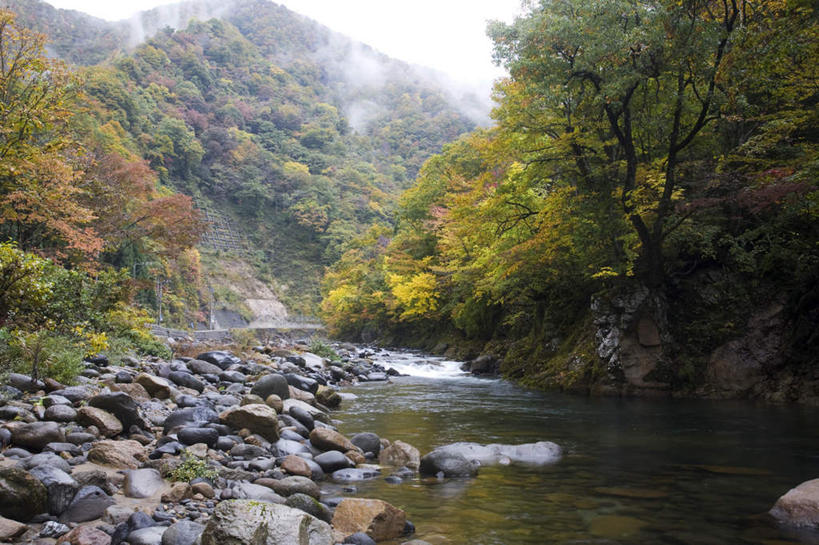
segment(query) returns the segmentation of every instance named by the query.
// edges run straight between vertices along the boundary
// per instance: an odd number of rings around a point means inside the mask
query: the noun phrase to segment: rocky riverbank
[[[334,363],[308,352],[305,345],[277,342],[241,356],[225,351],[209,351],[168,361],[127,359],[119,366],[100,356],[87,363],[77,386],[65,386],[50,380],[33,382],[26,375],[10,374],[1,388],[0,423],[0,540],[18,543],[89,545],[174,545],[248,543],[329,545],[335,543],[412,542],[413,526],[403,511],[375,498],[353,498],[356,481],[384,476],[398,482],[419,470],[420,452],[410,445],[363,432],[346,438],[333,427],[332,410],[343,402],[337,387],[359,381],[384,381],[394,372],[372,363],[367,354],[348,344],[337,349],[342,359]]]

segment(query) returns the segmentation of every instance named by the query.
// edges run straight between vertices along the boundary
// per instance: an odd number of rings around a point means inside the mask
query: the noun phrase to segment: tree
[[[649,285],[659,287],[664,281],[663,243],[684,218],[672,219],[682,180],[681,163],[689,149],[704,145],[704,129],[719,117],[724,97],[720,84],[722,66],[740,34],[757,14],[755,4],[746,0],[672,0],[590,2],[586,0],[541,0],[529,15],[510,25],[495,22],[489,31],[495,43],[495,58],[509,69],[514,84],[501,91],[508,94],[512,88],[523,105],[524,115],[514,120],[517,131],[531,131],[543,137],[540,146],[529,150],[536,154],[551,140],[562,140],[574,162],[580,187],[602,187],[614,178],[621,207],[642,244],[636,270]]]

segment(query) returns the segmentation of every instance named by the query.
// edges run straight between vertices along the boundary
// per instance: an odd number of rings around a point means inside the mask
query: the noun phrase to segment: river
[[[765,514],[780,495],[803,481],[819,477],[819,408],[776,407],[729,401],[655,400],[592,398],[527,390],[503,380],[468,377],[460,372],[457,363],[416,354],[380,352],[375,361],[413,376],[395,377],[390,383],[365,383],[342,390],[359,396],[345,402],[337,414],[343,434],[371,431],[389,439],[406,441],[425,453],[438,446],[459,441],[514,444],[547,440],[561,445],[564,455],[556,464],[540,467],[513,465],[482,468],[476,478],[441,481],[416,478],[394,485],[380,479],[356,484],[356,496],[381,498],[405,510],[417,529],[416,537],[437,544],[503,545],[556,544],[657,544],[680,545],[754,544],[758,545],[819,544],[819,533],[780,528]]]

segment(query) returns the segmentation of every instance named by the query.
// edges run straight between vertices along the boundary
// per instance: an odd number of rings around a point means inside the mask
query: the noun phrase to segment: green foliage
[[[207,464],[206,460],[195,456],[185,451],[182,456],[182,462],[171,473],[170,477],[173,481],[188,482],[196,478],[203,478],[213,480],[218,476],[218,472]]]
[[[324,358],[330,359],[332,361],[340,361],[340,357],[336,351],[328,344],[319,339],[312,339],[310,346],[310,352]]]
[[[77,375],[84,369],[82,362],[88,348],[87,344],[75,336],[63,335],[42,329],[31,332],[16,330],[10,332],[3,328],[0,332],[0,370],[28,373],[34,378],[50,377],[64,384],[73,384]]]

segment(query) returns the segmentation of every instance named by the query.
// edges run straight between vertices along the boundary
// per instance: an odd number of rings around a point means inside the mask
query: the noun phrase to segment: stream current
[[[375,361],[411,376],[393,377],[390,382],[365,383],[342,390],[358,397],[344,402],[337,414],[343,434],[371,431],[389,439],[406,441],[424,454],[439,446],[460,441],[516,444],[550,440],[561,446],[564,456],[554,464],[538,467],[519,465],[483,467],[474,479],[411,479],[392,485],[383,478],[357,483],[356,497],[377,497],[405,510],[417,529],[415,537],[434,544],[504,545],[553,544],[653,544],[686,545],[749,544],[761,545],[819,544],[819,533],[780,527],[766,514],[778,497],[803,481],[819,477],[819,408],[776,407],[729,401],[612,399],[530,391],[503,380],[471,377],[460,372],[459,363],[417,354],[381,351]]]

